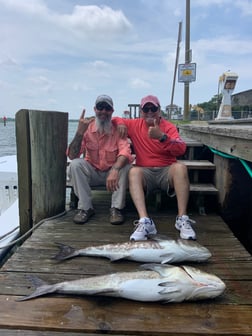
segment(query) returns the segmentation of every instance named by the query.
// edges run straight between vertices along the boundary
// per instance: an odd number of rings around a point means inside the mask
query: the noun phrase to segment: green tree
[[[210,101],[201,103],[197,103],[197,107],[198,106],[204,109],[204,111],[210,112],[213,111],[217,111],[219,108],[221,102],[222,96],[223,95],[217,95],[217,94],[213,96]]]

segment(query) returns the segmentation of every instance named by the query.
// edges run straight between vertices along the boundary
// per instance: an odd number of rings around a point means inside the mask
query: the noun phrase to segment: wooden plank
[[[207,160],[178,160],[178,162],[180,162],[186,165],[188,169],[193,169],[204,170],[202,169],[210,170],[214,170],[215,168],[215,164]]]
[[[197,140],[183,136],[181,137],[184,142],[185,142],[188,147],[203,147],[203,143]]]
[[[129,302],[126,300],[106,298],[83,298],[73,297],[67,299],[62,297],[49,297],[23,302],[15,302],[16,296],[6,296],[0,295],[0,324],[2,328],[11,328],[28,329],[49,331],[78,332],[86,333],[95,332],[100,334],[105,332],[110,334],[119,333],[124,334],[127,329],[127,333],[141,335],[174,335],[176,330],[176,335],[180,335],[239,334],[239,335],[252,333],[251,306],[247,305],[227,305],[223,311],[223,305],[211,302],[186,304],[168,304]]]
[[[190,192],[200,193],[209,194],[216,194],[218,193],[218,189],[212,184],[208,183],[190,183]]]
[[[63,334],[60,332],[45,331],[33,330],[21,329],[23,330],[4,329],[0,329],[1,331],[1,336],[59,336]],[[68,332],[64,332],[64,336],[83,336],[83,333]],[[97,334],[89,333],[85,333],[86,336],[97,336]],[[121,336],[119,335],[114,335],[117,336]]]
[[[26,335],[31,336],[41,333],[45,336],[58,335],[63,336],[83,334],[89,335],[106,333],[116,335],[210,335],[247,335],[252,333],[252,257],[244,248],[230,231],[227,225],[214,213],[205,216],[201,216],[189,209],[191,218],[196,220],[195,228],[199,243],[209,248],[212,254],[211,258],[208,262],[200,263],[187,263],[210,273],[216,274],[226,283],[227,289],[222,295],[214,300],[173,304],[149,303],[136,302],[122,299],[87,296],[80,297],[76,296],[51,295],[24,302],[15,302],[18,297],[31,293],[33,287],[27,277],[29,274],[37,276],[51,284],[65,280],[72,280],[84,277],[121,271],[137,270],[139,263],[128,261],[111,262],[104,258],[81,257],[63,262],[56,262],[52,257],[59,251],[54,242],[65,243],[77,248],[108,243],[127,241],[133,229],[133,221],[138,218],[134,207],[127,208],[125,224],[117,226],[111,225],[108,220],[110,203],[110,194],[106,192],[94,192],[94,206],[97,214],[85,225],[76,225],[71,221],[76,211],[70,211],[57,219],[44,222],[16,251],[14,255],[3,265],[0,271],[0,335],[9,336],[8,330],[13,331],[13,335],[24,335],[27,330],[31,332]],[[150,209],[150,215],[156,223],[159,233],[167,235],[171,238],[177,239],[180,235],[174,227],[176,211],[170,209],[168,199],[166,208],[161,208],[159,212]]]
[[[69,281],[92,276],[91,274],[79,274],[81,271],[80,266],[78,275],[75,271],[75,268],[76,262],[71,263],[67,262],[63,264],[65,267],[60,269],[59,272],[43,274],[39,273],[28,273],[16,272],[14,275],[12,272],[8,272],[0,274],[0,280],[4,282],[2,287],[1,285],[1,295],[10,296],[14,295],[20,297],[31,293],[33,287],[27,278],[27,276],[31,274],[36,276],[51,284],[63,281]],[[223,305],[232,304],[241,304],[252,305],[252,290],[251,271],[249,270],[247,276],[248,280],[244,279],[240,281],[241,275],[238,278],[238,271],[236,280],[232,274],[228,277],[233,279],[225,279],[225,271],[220,269],[216,269],[218,274],[222,278],[228,288],[221,297],[221,301],[219,298],[213,301]],[[118,272],[118,267],[122,267],[117,263],[113,263],[114,270],[109,269],[105,270],[103,267],[103,275],[107,272]],[[128,263],[128,268],[124,267],[124,271],[132,271],[134,263]],[[211,269],[202,267],[202,265],[198,265],[197,267],[209,272],[213,272],[213,265]],[[74,296],[68,295],[61,295],[71,301]],[[99,263],[95,263],[96,268],[100,267]],[[59,296],[54,294],[49,297],[57,297]],[[83,260],[83,264],[86,264],[86,260]],[[188,301],[185,305],[191,305]],[[71,268],[72,266],[73,270],[71,273]],[[87,258],[91,261],[91,258]]]
[[[217,125],[202,125],[198,124],[182,125],[180,127],[182,137],[185,136],[196,140],[208,146],[220,151],[248,161],[252,162],[252,129],[251,125],[247,124],[235,124],[221,125],[221,123]]]

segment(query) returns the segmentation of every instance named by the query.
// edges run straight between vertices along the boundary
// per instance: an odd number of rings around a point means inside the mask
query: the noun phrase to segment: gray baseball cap
[[[107,103],[112,109],[113,107],[113,101],[111,97],[107,95],[99,95],[96,100],[95,105],[98,105],[96,104],[104,102]]]

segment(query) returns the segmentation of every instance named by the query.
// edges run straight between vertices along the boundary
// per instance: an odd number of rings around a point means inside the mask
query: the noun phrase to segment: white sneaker
[[[184,239],[196,240],[196,234],[194,230],[192,229],[191,224],[195,224],[196,222],[190,219],[189,218],[187,215],[182,215],[184,216],[177,216],[175,224],[176,229],[180,231],[180,236],[183,240]]]
[[[138,241],[139,240],[147,240],[147,235],[150,234],[156,234],[157,232],[155,225],[152,219],[145,217],[144,217],[139,220],[134,221],[134,226],[135,224],[136,228],[132,235],[130,236],[130,240]]]

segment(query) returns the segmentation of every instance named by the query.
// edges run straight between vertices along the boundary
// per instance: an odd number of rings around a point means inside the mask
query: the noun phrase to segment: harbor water
[[[15,125],[15,121],[7,121],[6,126],[4,126],[4,123],[0,123],[0,157],[12,155],[16,155],[16,144]],[[72,139],[76,131],[78,123],[78,121],[69,121],[68,128],[68,144]]]
[[[16,200],[18,196],[17,165],[16,158],[16,137],[15,120],[7,122],[5,126],[4,123],[0,123],[0,215],[2,215]],[[73,138],[76,131],[78,125],[78,121],[69,121],[68,128],[68,143],[70,143]],[[68,204],[70,196],[70,191],[67,188],[66,201]]]

